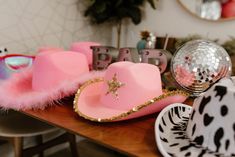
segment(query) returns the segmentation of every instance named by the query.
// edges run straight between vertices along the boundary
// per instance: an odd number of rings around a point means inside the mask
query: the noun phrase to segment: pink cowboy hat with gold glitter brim
[[[45,51],[47,52],[42,52],[35,56],[34,62],[31,68],[26,69],[23,71],[13,74],[10,78],[6,80],[1,82],[0,89],[0,109],[13,109],[17,110],[32,109],[43,109],[46,107],[54,104],[63,98],[75,94],[79,86],[88,79],[102,75],[102,73],[90,72],[89,71],[88,63],[85,55],[81,53],[69,51]]]
[[[161,79],[160,72],[157,66],[156,66],[150,64],[142,63],[122,62],[118,62],[110,65],[105,72],[104,77],[95,79],[89,80],[85,83],[79,88],[75,97],[74,103],[74,107],[75,111],[81,116],[87,119],[92,121],[103,122],[108,122],[124,120],[138,117],[158,112],[166,106],[178,102],[183,102],[187,99],[188,94],[180,90],[172,91],[163,91],[161,83]]]

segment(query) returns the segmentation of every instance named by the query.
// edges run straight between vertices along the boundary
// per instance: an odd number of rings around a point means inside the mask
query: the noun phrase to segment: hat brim
[[[190,116],[192,108],[193,107],[183,104],[179,103],[175,103],[175,104],[170,105],[163,109],[158,116],[155,123],[155,136],[157,145],[159,150],[164,157],[180,157],[197,156],[216,157],[221,154],[216,153],[209,150],[201,146],[195,144],[195,142],[191,142],[186,132],[186,130]]]
[[[101,78],[95,78],[97,79],[90,80],[83,84],[77,92],[76,97],[75,95],[74,106],[75,112],[79,113],[78,114],[86,119],[93,121],[100,122],[108,122],[125,120],[142,116],[158,112],[166,106],[173,103],[178,102],[184,102],[188,96],[188,94],[180,90],[172,91],[164,91],[164,93],[163,94],[148,101],[144,102],[140,104],[136,104],[134,108],[130,108],[129,110],[123,110],[112,108],[105,107],[100,101],[101,91],[101,87],[105,81]]]
[[[13,74],[10,78],[6,80],[1,82],[0,91],[0,108],[3,109],[27,110],[28,109],[43,109],[46,107],[51,106],[55,104],[60,104],[60,100],[65,97],[75,94],[80,85],[86,81],[86,80],[98,77],[102,77],[105,73],[102,71],[92,72],[86,73],[78,77],[75,77],[71,80],[66,80],[62,81],[59,85],[51,89],[46,89],[42,91],[35,91],[32,87],[32,72],[33,72],[32,68],[30,68],[26,70],[19,73],[17,73]]]

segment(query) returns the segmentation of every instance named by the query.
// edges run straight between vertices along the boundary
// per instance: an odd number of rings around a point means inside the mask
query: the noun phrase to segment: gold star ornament
[[[117,74],[115,73],[111,80],[107,81],[108,89],[107,93],[105,94],[107,95],[111,93],[118,99],[118,94],[117,90],[121,87],[125,85],[124,83],[118,81],[117,78]]]

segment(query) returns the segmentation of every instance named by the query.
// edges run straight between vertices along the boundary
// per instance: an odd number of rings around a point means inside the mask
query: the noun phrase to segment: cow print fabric
[[[159,123],[154,127],[159,127],[159,131],[155,133],[157,138],[159,137],[160,139],[157,144],[160,150],[164,156],[181,157],[235,157],[235,94],[234,79],[229,79],[225,78],[217,83],[208,90],[194,101],[193,108],[189,106],[181,104],[173,104],[172,107],[168,105],[168,110],[163,110],[164,114],[160,117]]]

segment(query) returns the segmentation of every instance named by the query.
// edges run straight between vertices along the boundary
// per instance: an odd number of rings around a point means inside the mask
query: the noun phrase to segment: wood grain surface
[[[87,138],[92,141],[129,156],[136,156],[161,157],[156,145],[154,131],[154,124],[158,113],[131,120],[124,121],[120,122],[104,123],[91,122],[80,117],[73,111],[72,106],[72,101],[68,100],[63,102],[63,105],[57,105],[53,107],[48,108],[44,110],[33,110],[21,111],[30,116],[50,124],[64,129],[68,131]],[[186,104],[191,104],[190,101]]]

